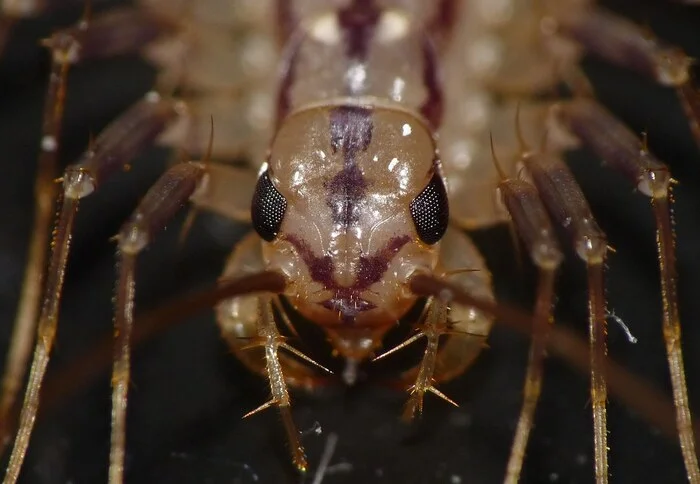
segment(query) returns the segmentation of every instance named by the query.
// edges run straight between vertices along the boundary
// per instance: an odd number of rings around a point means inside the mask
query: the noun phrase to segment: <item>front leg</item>
[[[450,324],[448,320],[448,309],[447,304],[434,298],[429,301],[424,326],[416,336],[426,336],[427,343],[423,358],[419,366],[415,383],[409,389],[410,397],[404,410],[403,419],[407,421],[412,420],[416,412],[420,415],[423,409],[423,398],[426,392],[431,392],[451,404],[457,406],[457,404],[437,389],[434,385],[435,381],[434,377],[440,337],[450,332]]]
[[[280,347],[291,348],[284,343],[284,339],[280,334],[275,322],[271,296],[259,297],[259,310],[257,328],[258,338],[258,344],[264,347],[265,363],[266,371],[271,393],[271,399],[256,409],[246,414],[244,418],[254,414],[276,404],[281,415],[290,448],[293,463],[300,472],[306,472],[308,465],[303,447],[291,413],[291,401],[278,353]]]
[[[493,320],[479,311],[463,305],[450,305],[439,298],[430,298],[416,334],[403,343],[379,356],[377,359],[383,358],[423,337],[427,337],[428,343],[421,363],[401,374],[401,381],[408,385],[411,396],[403,415],[404,419],[410,420],[414,415],[416,410],[422,411],[422,398],[426,391],[433,393],[453,404],[451,400],[434,387],[435,383],[449,380],[463,373],[474,360],[483,348]],[[456,228],[449,228],[441,241],[439,266],[437,270],[438,275],[458,284],[465,290],[486,300],[493,300],[490,275],[483,259],[478,250],[467,236]],[[438,344],[443,336],[443,344]]]

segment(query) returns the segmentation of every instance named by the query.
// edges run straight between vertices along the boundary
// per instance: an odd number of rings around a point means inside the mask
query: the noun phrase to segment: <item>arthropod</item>
[[[339,121],[341,122],[336,122],[335,126],[346,126],[351,125],[366,126],[367,113],[361,109],[351,109],[347,111],[342,111],[337,115],[342,118],[344,117],[346,119]],[[317,40],[320,42],[333,42],[333,38],[337,31],[337,30],[332,23],[328,24],[328,19],[319,18],[317,23],[313,23],[312,28],[313,26],[316,30],[313,31],[313,34],[317,36]],[[515,125],[513,117],[515,117],[514,113],[514,109],[505,116],[508,118],[508,122],[504,123],[507,127],[506,131],[511,139],[515,139],[516,131],[514,125]],[[397,22],[398,20],[399,25],[395,24],[390,24],[388,27],[384,26],[385,29],[389,29],[384,31],[387,36],[396,35],[397,30],[395,30],[400,28],[400,23],[402,21],[402,17],[397,17],[389,18],[389,21]],[[470,471],[468,470],[469,465],[464,463],[459,463],[455,461],[452,461],[453,469],[456,469],[454,473],[456,475],[466,474]],[[191,151],[193,151],[197,149],[201,149],[203,144],[206,144],[201,141],[205,140],[206,136],[201,136],[194,142],[186,147]],[[225,135],[220,132],[226,129],[221,127],[226,125],[225,124],[217,120],[215,115],[215,124],[220,127],[217,129],[217,133],[221,133],[215,137],[215,143],[222,139],[226,139]],[[481,207],[479,214],[486,213],[487,210],[492,211],[494,210],[493,204],[491,204],[491,200],[487,201],[480,205]],[[337,147],[338,151],[343,152],[343,148],[348,149],[347,142],[348,144],[347,137],[339,136],[340,141],[336,141],[341,144]],[[499,146],[499,142],[505,142],[499,132],[496,132],[496,151],[498,151]],[[330,84],[340,90],[343,85],[341,81],[336,79]],[[351,80],[353,79],[361,84],[359,77],[362,73],[359,71],[352,72],[354,77]],[[411,131],[420,129],[414,125],[410,123],[401,123],[401,130],[403,130],[403,124],[409,124]],[[425,474],[427,480],[431,476],[435,476],[436,473],[442,471],[432,471]],[[554,475],[557,473],[557,469],[553,470],[549,470],[545,471],[547,476]],[[526,133],[526,138],[530,139],[530,143],[534,144],[535,142],[531,133]],[[419,78],[424,73],[416,70],[411,73]],[[515,415],[517,412],[517,404],[514,408],[515,410],[514,414],[510,417],[511,421],[515,419]],[[309,6],[309,18],[316,18],[312,15],[313,11]],[[364,302],[350,299],[350,301],[355,303],[364,304]],[[313,89],[313,84],[311,83],[305,88],[310,90]],[[478,108],[479,106],[477,100],[476,100],[472,107]],[[526,118],[523,122],[524,126],[529,126],[530,122],[529,124]],[[504,447],[508,448],[510,440],[506,439],[507,443],[504,443]],[[503,160],[506,156],[502,151],[499,155]],[[243,428],[243,424],[236,426],[237,430]],[[494,189],[497,182],[497,178],[493,180]],[[404,220],[407,222],[405,225],[411,226],[408,219]],[[474,414],[472,418],[478,419],[478,414]],[[216,157],[216,150],[219,148],[215,145],[214,153]],[[383,126],[388,126],[392,123],[383,123]],[[369,264],[371,261],[365,260],[364,264]],[[329,64],[333,60],[338,60],[336,59],[328,59]],[[619,250],[621,244],[617,243],[616,245]],[[487,152],[488,161],[490,162],[490,156]],[[588,469],[593,468],[589,461],[589,465]],[[549,80],[549,72],[545,77]],[[290,139],[294,140],[295,136],[290,136]],[[371,303],[377,306],[377,301]],[[445,452],[449,452],[451,449],[445,449]],[[352,218],[352,214],[348,214],[348,217]],[[439,463],[436,463],[435,466],[437,469]],[[410,201],[406,200],[406,204],[408,205]],[[528,110],[523,109],[524,114]],[[525,115],[523,115],[523,119],[528,117]],[[338,128],[336,129],[342,132],[342,129]],[[653,136],[653,128],[650,129]],[[136,287],[142,287],[139,283]],[[524,358],[521,363],[524,365]],[[516,391],[515,394],[519,394],[519,391]],[[379,136],[379,132],[377,132],[376,136]],[[482,274],[486,271],[482,270],[481,272]],[[359,465],[356,461],[354,465]],[[353,105],[353,108],[359,107]],[[357,121],[363,119],[366,121]],[[449,183],[449,174],[448,176],[448,185]],[[367,439],[371,440],[372,436]],[[322,21],[326,21],[325,25]],[[343,142],[347,144],[343,146]],[[653,248],[653,244],[649,247]],[[547,384],[545,380],[545,388]],[[361,105],[360,108],[361,108],[365,105]],[[271,234],[267,233],[268,237]],[[473,465],[476,466],[476,461]],[[421,122],[417,125],[420,126]],[[475,269],[472,266],[471,269]],[[476,454],[472,454],[473,457]],[[376,469],[370,469],[373,471]],[[536,480],[538,478],[532,478]],[[492,165],[487,165],[490,167]],[[488,479],[484,477],[485,480]],[[488,50],[485,52],[488,53]],[[302,11],[306,11],[302,9]],[[483,208],[483,212],[481,211]],[[404,215],[406,214],[404,211]],[[406,207],[403,208],[407,209]],[[516,69],[516,67],[513,68]]]

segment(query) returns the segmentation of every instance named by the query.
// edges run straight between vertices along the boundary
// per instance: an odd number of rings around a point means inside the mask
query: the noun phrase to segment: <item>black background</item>
[[[265,383],[247,373],[229,353],[209,312],[163,334],[135,350],[128,419],[127,483],[299,483],[289,465],[282,430],[273,411],[242,421],[240,416],[268,398]],[[469,372],[442,389],[462,405],[458,410],[428,397],[423,422],[409,429],[397,421],[406,394],[368,383],[348,392],[340,387],[317,395],[295,394],[295,417],[301,430],[319,422],[324,432],[304,436],[313,472],[330,432],[340,439],[331,465],[342,464],[325,477],[324,484],[371,482],[439,483],[500,483],[519,409],[528,341],[504,329],[495,328],[488,349]],[[32,216],[32,190],[48,61],[36,42],[58,25],[67,25],[79,16],[79,8],[18,25],[0,65],[0,351],[5,354],[19,290]],[[660,301],[653,223],[647,200],[588,155],[574,155],[570,162],[617,254],[610,256],[607,280],[609,307],[629,325],[639,342],[631,345],[616,324],[610,327],[610,350],[614,357],[670,395],[660,327]],[[696,410],[700,396],[700,152],[694,144],[674,93],[631,74],[594,62],[586,63],[602,101],[638,132],[648,128],[651,148],[670,165],[681,185],[675,190],[681,309],[690,396]],[[114,275],[113,245],[108,241],[166,164],[167,154],[155,149],[139,159],[129,173],[120,174],[82,205],[67,280],[56,347],[48,378],[111,331],[111,300]],[[109,436],[109,378],[106,370],[100,379],[65,399],[59,409],[41,411],[21,480],[26,483],[106,483]],[[557,360],[550,360],[522,479],[526,483],[592,483],[592,438],[586,376],[576,373]],[[137,290],[138,307],[145,308],[214,281],[230,248],[247,228],[205,216],[198,221],[184,248],[177,249],[178,222],[173,224],[140,260]],[[62,153],[64,164],[75,159],[89,138],[150,87],[154,73],[136,58],[121,58],[78,67],[71,75]],[[684,471],[677,442],[663,436],[613,400],[609,408],[612,483],[682,483]],[[659,1],[635,2],[604,2],[646,24],[668,40],[683,46],[691,55],[700,56],[700,11]],[[529,268],[519,275],[506,229],[497,229],[474,234],[492,269],[500,299],[528,306],[534,279]],[[586,286],[581,264],[570,252],[558,285],[558,319],[584,333],[586,324]]]

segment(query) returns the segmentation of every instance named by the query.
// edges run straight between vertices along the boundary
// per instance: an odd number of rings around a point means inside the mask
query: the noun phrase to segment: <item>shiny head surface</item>
[[[383,334],[412,306],[416,298],[407,288],[408,277],[418,270],[433,272],[437,263],[437,245],[447,227],[448,215],[447,199],[432,136],[422,120],[404,111],[381,107],[338,105],[311,108],[292,114],[283,123],[272,145],[268,164],[261,174],[252,206],[254,227],[265,240],[263,250],[268,269],[282,271],[290,282],[285,295],[300,313],[325,328],[339,352],[350,358],[365,358]]]

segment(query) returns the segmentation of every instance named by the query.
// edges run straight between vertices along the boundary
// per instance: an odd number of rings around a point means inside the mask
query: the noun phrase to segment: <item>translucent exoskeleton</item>
[[[644,425],[620,439],[615,418],[630,419],[612,400],[609,437],[603,420],[602,363],[594,363],[594,405],[587,404],[584,379],[554,374],[543,379],[543,396],[531,436],[526,416],[516,428],[523,395],[523,368],[529,368],[525,394],[534,396],[542,344],[536,337],[530,367],[525,343],[498,332],[477,369],[456,380],[485,347],[492,316],[461,303],[460,289],[486,304],[493,299],[491,285],[531,287],[518,305],[530,308],[529,324],[551,330],[552,354],[566,353],[558,326],[591,320],[600,358],[607,320],[612,355],[629,358],[636,370],[668,378],[661,346],[664,317],[673,328],[675,295],[665,202],[671,178],[652,148],[679,178],[677,220],[692,226],[693,127],[697,127],[698,97],[685,75],[688,63],[684,53],[655,43],[648,32],[584,2],[372,2],[237,2],[142,2],[139,10],[85,15],[76,28],[58,32],[48,42],[54,63],[42,137],[40,167],[58,151],[72,164],[61,178],[65,190],[54,255],[77,201],[95,192],[78,216],[72,263],[91,273],[100,267],[86,241],[117,235],[119,279],[115,296],[116,345],[113,400],[123,411],[129,394],[129,426],[117,410],[110,458],[108,439],[86,436],[82,449],[65,440],[76,430],[44,431],[33,437],[23,477],[61,481],[74,479],[68,461],[82,462],[87,481],[103,481],[110,460],[109,482],[198,482],[215,477],[254,482],[294,481],[282,439],[296,468],[317,468],[325,442],[338,442],[318,481],[517,482],[593,480],[638,482],[654,473],[658,482],[698,481],[686,432],[684,468],[676,439],[661,445]],[[215,379],[228,382],[213,411],[198,399],[209,373],[189,373],[203,360],[227,353],[179,328],[178,364],[158,361],[158,380],[134,367],[131,389],[124,343],[135,300],[183,286],[212,259],[223,263],[222,246],[233,247],[220,285],[262,270],[273,272],[232,290],[263,292],[222,302],[216,310],[223,339],[247,369],[270,376],[266,392],[219,369]],[[71,122],[71,106],[92,101],[76,87],[66,98],[67,121],[61,124],[63,74],[70,69],[69,89],[91,60],[138,49],[161,70],[154,89],[77,155],[97,121],[84,117],[86,128]],[[85,315],[98,298],[108,305],[111,281],[104,268],[101,283],[71,289],[71,277],[88,278],[71,268],[62,291],[62,269],[49,269],[39,330],[39,343],[53,338],[51,320],[59,321],[57,360],[79,354],[78,338],[62,337],[63,326],[80,319],[78,332],[95,334],[110,313]],[[595,81],[597,102],[578,64],[585,51],[632,72],[622,83],[625,98],[643,117],[630,132],[600,105],[610,104],[627,119],[625,106]],[[392,363],[400,367],[390,380],[411,392],[403,417],[426,412],[418,444],[397,434],[398,395],[357,385]],[[188,198],[199,212],[179,253],[188,264],[172,269],[173,251],[144,250]],[[154,142],[173,148],[179,162],[185,152],[203,161],[176,163],[156,183],[163,162],[134,161],[134,173],[115,173]],[[679,237],[682,320],[692,322],[693,257]],[[224,439],[237,442],[232,450],[217,446],[210,454],[194,450],[201,426],[217,428],[222,416],[233,428]],[[354,415],[332,407],[331,382],[343,382],[370,394]],[[635,412],[664,414],[652,423],[668,432],[668,407],[645,407],[646,393],[622,387],[611,374],[610,392],[621,391]],[[79,363],[42,390],[58,400],[98,363],[78,358]],[[115,211],[127,185],[138,198],[154,186],[127,223],[98,231],[89,220],[125,220],[133,207]],[[653,81],[672,86],[664,95],[663,110],[677,110],[671,128],[646,109]],[[261,416],[237,419],[267,400],[281,411],[284,434]],[[47,205],[62,185],[48,183],[61,175],[42,168],[37,199]],[[573,165],[577,182],[557,158],[578,145],[594,155]],[[650,196],[660,225],[661,281],[656,270]],[[89,87],[109,99],[116,81],[97,72]],[[693,334],[685,323],[683,340],[692,398]],[[676,21],[692,23],[693,9],[655,6]],[[223,229],[222,217],[248,228],[251,217],[255,233],[238,237]],[[663,145],[668,131],[684,136],[684,155]],[[108,398],[99,396],[94,407],[106,429]],[[626,279],[616,279],[615,269],[638,253]],[[89,403],[72,410],[81,433],[92,434],[81,422]],[[164,400],[148,401],[155,382],[166,385]],[[156,341],[140,354],[144,360],[160,359]],[[674,38],[672,27],[667,37],[693,53],[692,39]],[[185,427],[164,425],[162,416],[193,421]],[[590,420],[591,406],[597,409],[595,453]],[[554,328],[548,322],[555,292],[558,311]],[[333,377],[303,358],[307,355],[335,372]],[[504,227],[478,231],[509,220],[513,241]],[[630,344],[623,330],[627,325],[639,343]],[[212,156],[204,156],[213,124]],[[320,439],[309,430],[318,421],[323,429]],[[572,413],[582,417],[573,427],[564,418]],[[3,419],[2,432],[12,432],[11,419]],[[521,368],[505,378],[499,368]],[[655,445],[635,443],[641,433]],[[575,187],[581,184],[592,211]],[[649,130],[649,145],[637,132]],[[499,313],[502,320],[525,314]],[[498,301],[513,301],[500,290]]]

